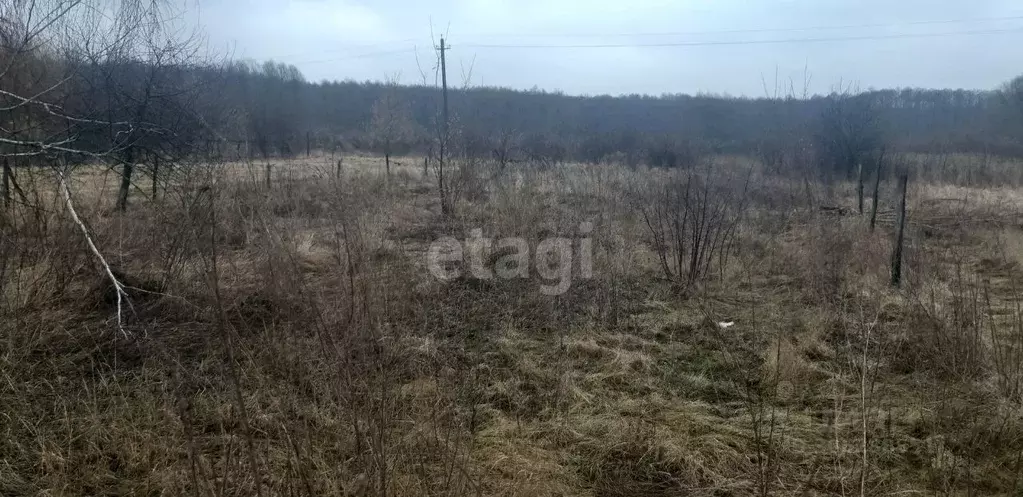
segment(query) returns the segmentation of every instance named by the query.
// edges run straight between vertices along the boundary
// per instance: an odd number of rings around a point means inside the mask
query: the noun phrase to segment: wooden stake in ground
[[[899,177],[899,190],[901,193],[896,241],[893,249],[891,275],[891,285],[895,287],[899,287],[902,279],[902,265],[903,247],[906,218],[906,200],[908,180],[908,176],[904,174]]]
[[[883,149],[878,160],[875,175],[875,179],[872,197],[872,206],[870,218],[870,230],[872,233],[875,229],[879,198],[879,186],[884,160],[885,152]]]
[[[2,187],[2,191],[1,193],[4,207],[9,207],[11,203],[10,186],[12,173],[8,157],[3,157]]]
[[[157,200],[158,190],[158,184],[159,162],[159,156],[155,155],[153,158],[152,175],[152,200]]]
[[[861,215],[864,213],[864,167],[861,161],[858,165],[857,195],[858,205],[858,214]]]

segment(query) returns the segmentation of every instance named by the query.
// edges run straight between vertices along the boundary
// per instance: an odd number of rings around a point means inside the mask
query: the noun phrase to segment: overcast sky
[[[811,75],[811,92],[826,92],[840,83],[865,89],[887,87],[943,87],[991,89],[1023,71],[1023,1],[1011,0],[421,0],[190,0],[191,18],[198,18],[214,48],[237,58],[272,59],[297,65],[309,80],[335,79],[378,80],[399,75],[403,83],[421,82],[414,49],[432,84],[435,59],[430,35],[446,34],[450,44],[449,79],[459,85],[472,65],[471,84],[565,91],[570,94],[705,93],[758,96],[774,91],[776,72],[780,86],[802,92],[805,70]]]

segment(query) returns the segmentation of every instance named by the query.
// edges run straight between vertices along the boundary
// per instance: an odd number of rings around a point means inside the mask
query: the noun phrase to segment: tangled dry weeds
[[[0,382],[0,494],[377,495],[747,495],[1018,494],[1023,433],[1020,405],[1023,328],[1018,295],[1021,212],[1018,191],[916,184],[912,189],[906,287],[895,291],[886,285],[891,234],[886,216],[873,234],[851,208],[837,216],[801,204],[803,182],[756,176],[730,258],[685,292],[663,276],[637,204],[672,172],[593,166],[477,174],[484,188],[457,201],[454,218],[441,218],[430,180],[411,167],[386,178],[371,159],[360,159],[337,178],[308,164],[278,165],[279,179],[270,191],[243,166],[189,169],[158,201],[141,202],[126,214],[113,214],[102,204],[103,176],[81,174],[76,191],[97,243],[130,288],[132,339],[112,332],[110,291],[62,210],[20,207],[3,216]],[[471,228],[537,239],[583,222],[594,222],[595,276],[557,298],[541,295],[534,280],[434,280],[421,264],[426,245],[440,235],[464,237]],[[852,206],[850,185],[838,185],[832,203]],[[39,200],[52,195],[41,182]]]

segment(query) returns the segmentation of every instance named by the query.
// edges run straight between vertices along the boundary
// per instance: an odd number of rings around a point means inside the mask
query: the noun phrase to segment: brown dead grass
[[[75,172],[75,194],[101,248],[132,288],[127,339],[115,332],[111,294],[42,175],[31,182],[40,205],[18,207],[3,216],[0,346],[0,494],[318,495],[651,495],[1018,494],[1023,431],[1019,399],[1007,394],[991,350],[1014,341],[1023,197],[1018,190],[916,183],[911,190],[906,287],[896,291],[887,285],[892,218],[884,207],[877,232],[869,233],[863,217],[822,213],[805,204],[804,182],[756,175],[733,259],[684,296],[661,276],[633,195],[663,181],[670,171],[574,165],[552,170],[475,171],[449,219],[442,218],[432,182],[415,159],[401,160],[387,179],[377,157],[347,157],[339,179],[328,156],[274,163],[274,187],[265,190],[262,164],[180,168],[158,201],[142,198],[149,189],[143,174],[127,215],[112,212],[114,175],[94,167]],[[495,237],[569,235],[585,220],[593,223],[596,277],[556,299],[538,293],[538,279],[435,281],[422,265],[427,245],[441,235],[463,238],[475,227]],[[853,205],[850,184],[833,188],[836,205]],[[742,175],[748,166],[734,157],[725,166]],[[963,341],[963,331],[982,330],[978,343]],[[967,369],[946,366],[970,359]]]

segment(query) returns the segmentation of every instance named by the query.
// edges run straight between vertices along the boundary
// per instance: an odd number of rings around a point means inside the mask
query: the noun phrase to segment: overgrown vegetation
[[[739,105],[790,105],[815,111],[758,137],[744,154],[723,154],[713,141],[651,131],[628,147],[607,146],[599,129],[578,142],[540,128],[489,132],[460,112],[442,132],[436,119],[413,123],[396,87],[365,123],[384,156],[360,155],[323,141],[274,151],[279,136],[302,137],[285,99],[252,93],[243,105],[208,99],[207,84],[223,74],[153,60],[108,62],[125,39],[151,48],[154,37],[130,37],[132,22],[158,15],[141,4],[126,4],[108,45],[65,43],[63,56],[28,36],[31,26],[2,29],[5,52],[0,111],[0,156],[16,166],[5,169],[0,235],[0,494],[339,495],[1015,495],[1023,491],[1023,311],[1020,306],[1023,196],[1019,162],[1007,156],[940,149],[915,152],[884,132],[884,107],[854,94],[798,103],[778,99]],[[518,237],[529,243],[574,235],[583,224],[592,249],[593,278],[574,278],[567,293],[545,296],[539,258],[521,278],[440,280],[425,267],[429,246],[440,238]],[[910,177],[900,287],[889,284],[900,203],[895,177]],[[289,68],[267,63],[280,92],[310,88]],[[97,57],[91,69],[49,62],[70,54]],[[118,84],[80,87],[82,75],[107,75]],[[4,18],[23,19],[29,4],[18,0]],[[495,248],[481,262],[492,269],[507,255]],[[412,133],[431,137],[403,148],[394,141]],[[93,88],[95,100],[76,103],[78,88]],[[873,185],[873,212],[865,212],[865,185]],[[188,111],[204,101],[208,115]]]
[[[721,161],[701,173],[603,165],[500,171],[496,163],[481,164],[485,196],[460,198],[452,215],[444,218],[433,188],[414,160],[395,165],[388,181],[381,158],[350,159],[340,180],[327,157],[278,164],[269,192],[257,165],[178,166],[164,196],[139,201],[128,215],[110,214],[105,194],[120,178],[93,166],[76,169],[72,191],[97,243],[125,286],[124,334],[117,330],[115,290],[99,271],[47,175],[21,185],[41,201],[39,210],[18,204],[5,212],[3,331],[4,494],[138,492],[229,495],[253,494],[536,494],[620,495],[726,492],[765,495],[898,492],[1007,493],[1018,491],[1020,348],[1018,297],[1019,192],[917,183],[911,196],[906,289],[893,291],[887,282],[894,198],[886,189],[875,233],[855,210],[854,182],[836,184],[830,203],[846,207],[843,214],[806,207],[802,181],[763,175],[756,166],[749,181],[719,181],[725,171],[744,180],[749,164]],[[461,237],[474,225],[536,240],[582,220],[594,222],[595,275],[556,298],[540,295],[533,280],[434,280],[421,265],[427,243],[444,234]],[[696,181],[720,188],[708,199],[746,199],[745,215],[710,225],[731,229],[729,244],[706,242],[716,255],[687,292],[664,276],[657,237],[628,195]]]

